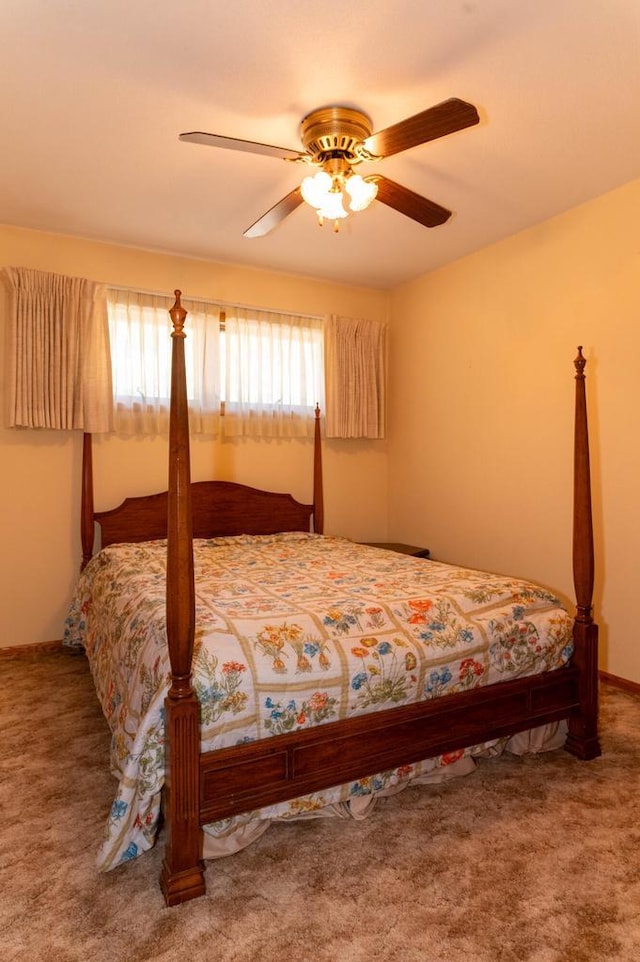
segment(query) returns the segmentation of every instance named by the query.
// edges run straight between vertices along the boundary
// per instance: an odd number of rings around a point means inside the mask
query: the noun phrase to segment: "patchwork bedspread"
[[[194,542],[196,578],[196,626],[193,682],[201,705],[202,750],[216,749],[559,667],[567,662],[572,652],[572,619],[552,594],[527,582],[404,556],[331,537],[294,533],[270,536],[223,538]],[[155,839],[164,774],[163,702],[170,683],[165,621],[166,542],[113,545],[99,552],[82,573],[65,627],[65,643],[85,648],[102,708],[112,731],[111,766],[119,783],[98,863],[105,870],[150,848]],[[292,817],[385,791],[456,759],[445,757],[387,772],[209,827],[212,837],[254,820]]]

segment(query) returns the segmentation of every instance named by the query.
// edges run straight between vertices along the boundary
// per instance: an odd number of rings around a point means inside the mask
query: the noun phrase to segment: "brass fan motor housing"
[[[331,158],[342,157],[350,164],[358,163],[365,158],[362,144],[372,133],[372,123],[369,117],[360,111],[351,108],[334,106],[321,108],[312,112],[302,120],[300,129],[302,141],[305,149],[312,158],[312,162],[321,164]]]

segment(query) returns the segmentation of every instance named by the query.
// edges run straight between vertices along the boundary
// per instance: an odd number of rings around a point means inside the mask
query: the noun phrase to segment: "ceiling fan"
[[[433,227],[443,223],[451,216],[451,211],[376,172],[362,177],[353,170],[361,162],[376,162],[400,152],[478,123],[479,116],[475,106],[456,98],[451,98],[374,134],[370,118],[361,111],[343,106],[331,106],[314,110],[302,120],[300,128],[303,151],[197,131],[179,134],[180,141],[260,154],[316,167],[316,173],[304,178],[302,183],[273,206],[243,233],[250,238],[266,235],[305,201],[315,208],[321,226],[325,219],[334,221],[334,230],[338,230],[340,220],[348,215],[344,202],[353,211],[364,209],[375,199],[427,227]]]

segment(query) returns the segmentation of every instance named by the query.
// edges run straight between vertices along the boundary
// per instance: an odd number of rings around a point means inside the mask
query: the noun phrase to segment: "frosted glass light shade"
[[[327,194],[322,206],[318,210],[318,216],[333,220],[340,219],[349,216],[343,205],[343,194],[340,192],[332,192]]]
[[[346,182],[345,188],[350,197],[349,208],[354,211],[360,211],[366,209],[375,198],[377,194],[378,188],[375,182],[365,180],[359,175],[355,174],[348,178]]]
[[[325,204],[330,193],[333,181],[330,175],[323,171],[318,171],[314,176],[310,175],[304,178],[301,184],[301,191],[303,199],[311,206],[317,209],[321,208]]]

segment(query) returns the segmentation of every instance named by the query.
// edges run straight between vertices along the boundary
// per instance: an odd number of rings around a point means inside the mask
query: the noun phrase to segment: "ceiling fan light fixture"
[[[334,222],[334,231],[338,232],[338,221],[348,216],[348,212],[343,205],[344,196],[342,190],[342,177],[334,176],[323,170],[319,170],[315,175],[305,177],[302,182],[300,190],[304,201],[316,210],[319,225],[323,226],[325,218]]]
[[[325,219],[332,220],[336,231],[338,221],[348,216],[349,211],[357,212],[366,209],[376,197],[378,190],[377,182],[363,179],[360,175],[338,170],[333,174],[323,169],[303,179],[300,188],[303,200],[315,209],[321,226]],[[349,210],[344,208],[347,202]]]

